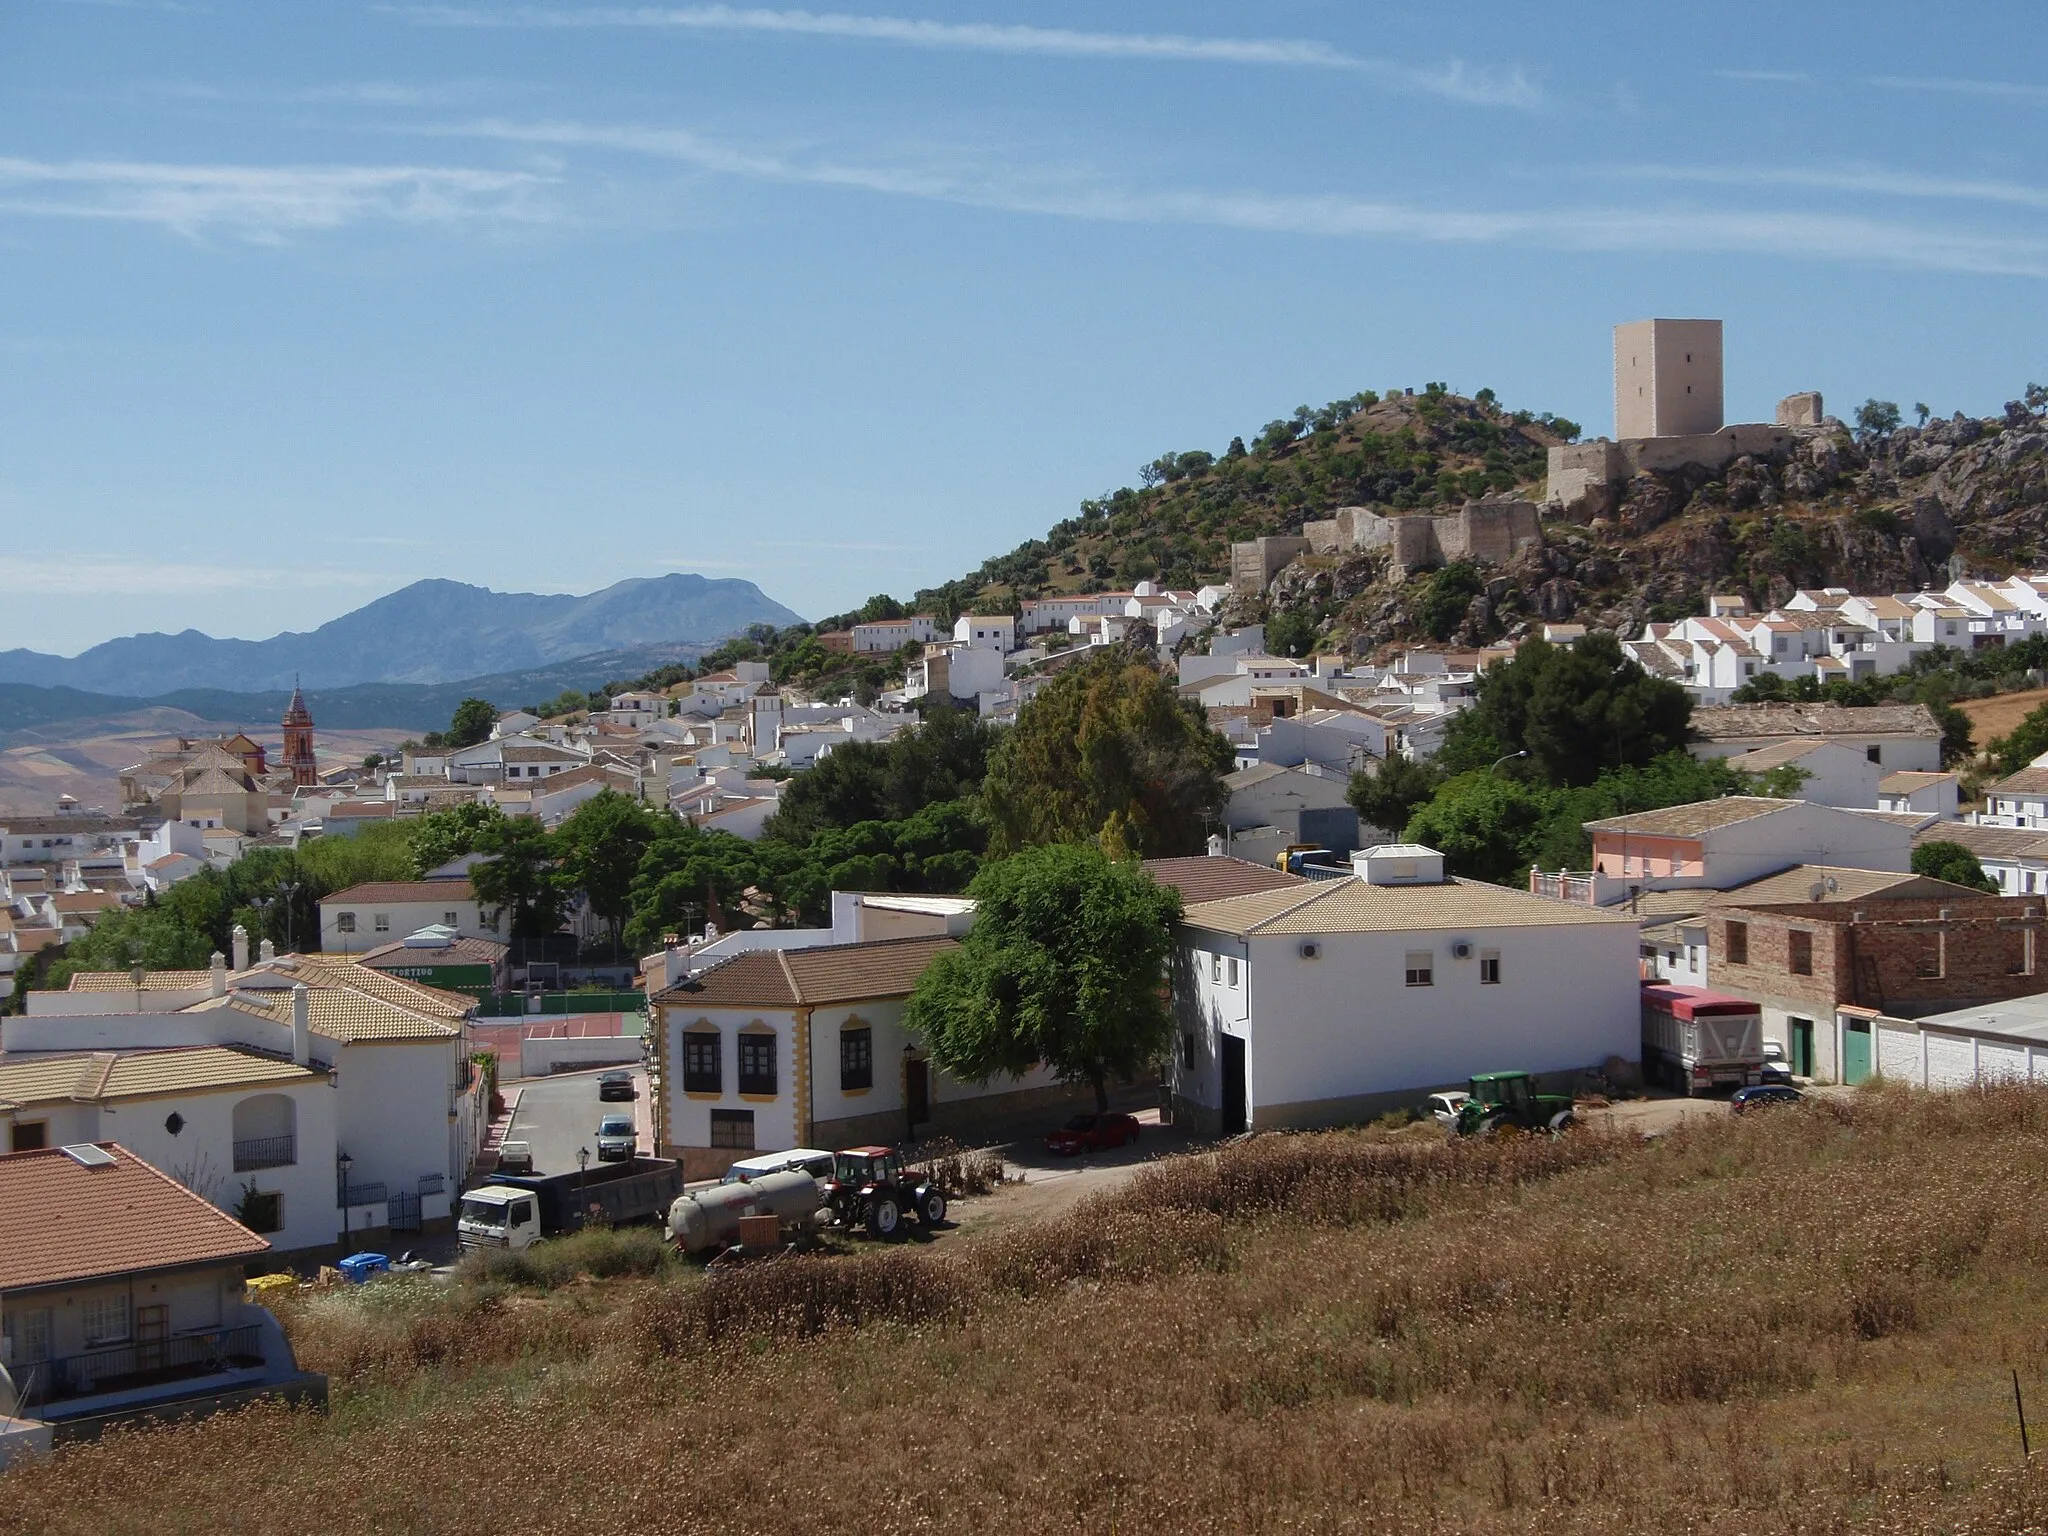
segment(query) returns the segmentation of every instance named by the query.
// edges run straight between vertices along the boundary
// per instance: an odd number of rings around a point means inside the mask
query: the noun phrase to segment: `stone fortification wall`
[[[1739,458],[1779,459],[1791,453],[1801,441],[1798,430],[1785,424],[1734,424],[1712,434],[1626,439],[1614,443],[1604,439],[1549,448],[1545,502],[1563,515],[1588,517],[1609,514],[1616,503],[1618,484],[1641,472],[1674,472],[1696,467],[1718,474]],[[1780,406],[1781,415],[1790,403]]]
[[[1466,558],[1504,564],[1529,545],[1542,542],[1538,509],[1526,500],[1486,499],[1469,502],[1459,512],[1442,517],[1423,513],[1384,515],[1363,507],[1339,508],[1331,518],[1304,523],[1304,537],[1311,551],[1322,554],[1386,550],[1392,579],[1402,580],[1411,572]],[[1238,551],[1250,546],[1233,546],[1234,569]]]
[[[1231,545],[1231,584],[1236,591],[1254,593],[1262,591],[1287,564],[1312,549],[1308,538],[1292,536],[1268,536]]]

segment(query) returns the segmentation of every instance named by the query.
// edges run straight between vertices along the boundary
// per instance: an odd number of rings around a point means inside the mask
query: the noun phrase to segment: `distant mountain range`
[[[317,729],[350,730],[388,729],[422,733],[445,728],[456,706],[466,697],[485,697],[502,710],[545,701],[567,689],[590,690],[610,681],[630,679],[669,664],[694,662],[709,642],[644,646],[601,652],[545,667],[432,684],[377,682],[326,688],[306,687],[305,695]],[[109,722],[142,710],[183,710],[204,723],[245,727],[272,727],[283,716],[290,688],[254,691],[194,688],[147,697],[0,682],[0,747],[70,740],[86,722]]]
[[[308,690],[333,690],[366,683],[434,685],[486,679],[655,646],[709,646],[754,624],[791,625],[803,620],[744,580],[670,574],[624,581],[586,596],[503,593],[448,580],[421,580],[308,632],[287,632],[259,641],[214,638],[196,630],[136,635],[106,642],[70,658],[20,649],[0,652],[0,683],[112,695],[112,701],[161,700],[184,690],[224,690],[238,694],[288,692],[298,678]],[[638,670],[622,666],[557,686],[586,686]]]

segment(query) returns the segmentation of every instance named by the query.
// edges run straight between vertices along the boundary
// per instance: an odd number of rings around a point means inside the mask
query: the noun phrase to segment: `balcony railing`
[[[239,1140],[233,1143],[233,1169],[238,1173],[294,1165],[296,1161],[295,1136],[284,1136]]]
[[[263,1364],[259,1325],[250,1325],[147,1341],[131,1341],[122,1345],[12,1367],[20,1402],[26,1406],[167,1384]]]
[[[377,1183],[349,1184],[343,1187],[342,1205],[352,1207],[381,1203],[388,1199],[386,1183]]]

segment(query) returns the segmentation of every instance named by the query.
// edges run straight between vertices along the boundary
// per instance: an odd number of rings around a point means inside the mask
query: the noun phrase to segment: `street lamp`
[[[1503,763],[1513,760],[1526,758],[1530,755],[1525,748],[1511,753],[1505,754],[1494,762],[1488,770],[1490,774],[1496,771]]]
[[[299,883],[289,881],[281,884],[279,889],[284,901],[286,917],[287,941],[286,947],[288,952],[293,950],[292,934],[293,928],[292,898],[300,887]]]
[[[351,1224],[351,1214],[348,1203],[348,1176],[353,1160],[345,1151],[338,1150],[336,1154],[338,1203],[344,1211],[344,1248]]]
[[[589,1148],[580,1146],[576,1155],[579,1173],[578,1191],[579,1195],[579,1226],[587,1211],[584,1198],[585,1190],[585,1173],[590,1156]]]

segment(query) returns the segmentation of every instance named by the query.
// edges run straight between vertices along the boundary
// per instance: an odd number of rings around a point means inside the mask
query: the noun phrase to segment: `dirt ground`
[[[1958,701],[1957,707],[1970,718],[1978,747],[1982,748],[1994,737],[2006,734],[2028,713],[2048,700],[2048,689],[2037,689],[1997,695],[1983,699]]]

